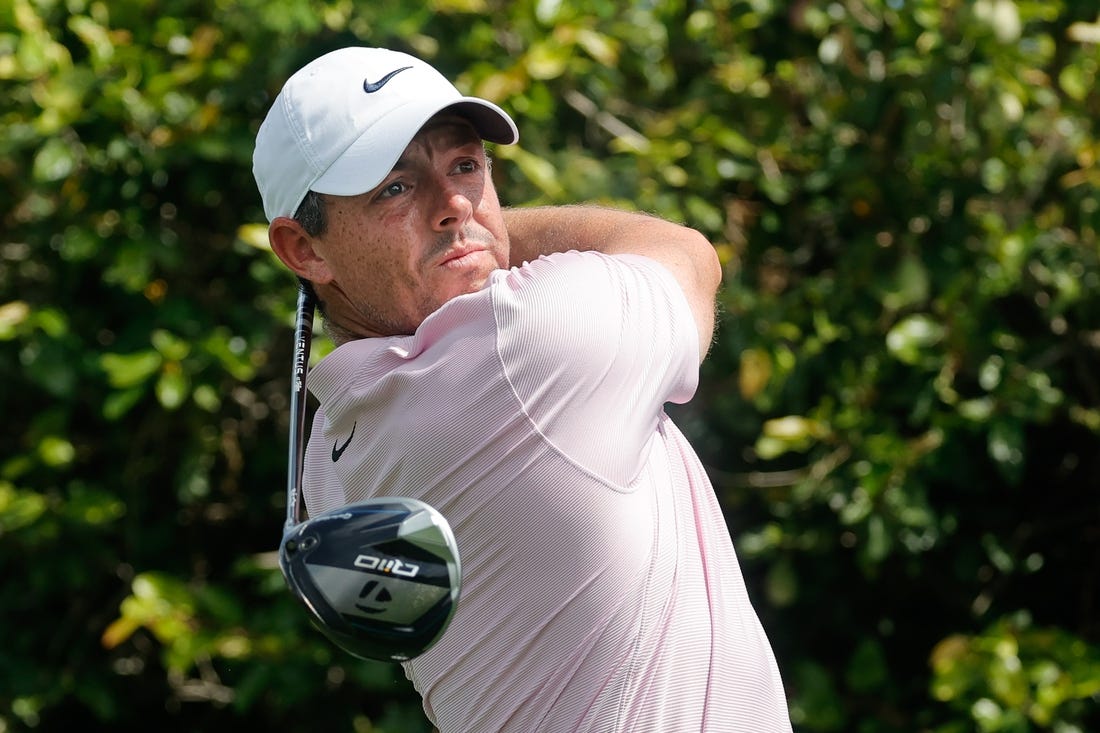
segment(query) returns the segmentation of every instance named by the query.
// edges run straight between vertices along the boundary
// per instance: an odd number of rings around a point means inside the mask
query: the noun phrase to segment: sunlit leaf
[[[934,319],[926,315],[914,315],[901,320],[886,334],[886,346],[894,357],[906,363],[913,364],[918,363],[925,352],[938,343],[943,338],[945,331],[944,327]]]
[[[769,354],[764,349],[747,349],[740,354],[740,368],[738,374],[739,390],[743,398],[750,400],[760,393],[767,385],[770,379],[772,371],[772,362]]]
[[[60,436],[46,436],[40,440],[38,447],[38,453],[46,465],[57,467],[67,465],[72,462],[75,456],[75,450],[71,442]]]
[[[140,623],[134,618],[123,616],[112,621],[103,632],[101,636],[101,642],[104,647],[108,649],[113,649],[131,637],[133,633],[141,627]]]
[[[154,375],[160,368],[163,361],[162,356],[155,351],[150,350],[124,354],[107,353],[100,356],[100,365],[106,373],[112,386],[118,388],[128,388],[144,382]]]
[[[33,169],[33,175],[38,181],[49,182],[61,180],[72,174],[76,167],[77,163],[73,149],[68,143],[60,139],[54,138],[47,141],[39,151],[35,158]]]
[[[0,306],[0,340],[9,340],[15,337],[18,327],[27,320],[31,312],[30,308],[26,302],[22,301],[11,301]]]
[[[569,48],[545,42],[536,45],[529,51],[524,60],[524,64],[528,73],[532,78],[545,80],[560,76],[566,68],[569,56]]]
[[[171,364],[161,374],[156,383],[155,390],[158,400],[163,407],[169,410],[174,410],[180,407],[187,398],[190,390],[188,377],[177,365]]]
[[[190,351],[190,343],[163,329],[157,329],[152,332],[151,337],[152,343],[154,347],[166,361],[180,361],[186,357]]]
[[[18,489],[6,482],[0,482],[0,536],[15,531],[36,521],[47,510],[47,502],[45,497],[37,493]]]
[[[267,251],[270,251],[270,244],[268,238],[268,227],[264,224],[249,223],[243,224],[237,229],[237,237],[243,242],[254,248]]]

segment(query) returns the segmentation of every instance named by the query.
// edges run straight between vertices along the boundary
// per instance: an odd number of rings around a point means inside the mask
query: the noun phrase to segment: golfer
[[[280,92],[257,135],[253,166],[276,255],[315,290],[336,348],[312,370],[308,384],[319,403],[305,457],[305,498],[312,514],[375,496],[411,496],[437,507],[454,528],[463,559],[463,593],[449,628],[431,650],[404,664],[429,718],[442,733],[516,732],[764,733],[791,731],[783,687],[768,640],[752,608],[722,513],[700,461],[662,407],[691,399],[712,335],[720,268],[712,245],[691,229],[643,215],[590,207],[501,209],[484,143],[512,144],[519,138],[513,119],[491,102],[463,96],[436,70],[417,58],[389,50],[354,47],[323,55],[294,74]]]

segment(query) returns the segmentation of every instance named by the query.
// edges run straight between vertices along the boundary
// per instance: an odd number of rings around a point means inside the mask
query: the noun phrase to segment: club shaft
[[[284,532],[288,531],[299,523],[301,504],[307,398],[306,382],[311,345],[315,307],[312,289],[301,282],[298,294],[295,326],[290,399],[290,420],[288,454],[287,517]]]

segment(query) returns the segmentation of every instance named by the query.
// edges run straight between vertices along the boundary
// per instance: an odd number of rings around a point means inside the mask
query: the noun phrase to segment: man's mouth
[[[450,250],[444,255],[440,261],[440,267],[461,267],[478,259],[478,254],[486,252],[485,248],[481,246],[471,245],[464,245]]]

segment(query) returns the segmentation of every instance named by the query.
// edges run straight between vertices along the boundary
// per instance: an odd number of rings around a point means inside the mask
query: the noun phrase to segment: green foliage
[[[3,568],[5,648],[0,654],[0,731],[58,729],[220,731],[246,724],[283,730],[426,731],[415,696],[398,668],[343,657],[316,634],[285,592],[273,559],[281,518],[293,281],[270,256],[250,168],[253,135],[280,83],[305,60],[346,43],[391,45],[428,57],[463,87],[515,112],[522,144],[494,150],[501,199],[512,205],[588,200],[633,207],[691,223],[712,238],[726,266],[722,322],[696,401],[675,413],[711,467],[756,602],[777,650],[798,731],[1084,731],[1100,729],[1099,499],[1100,201],[1100,4],[1093,0],[847,0],[829,3],[722,0],[687,2],[435,0],[429,3],[353,3],[348,0],[243,0],[239,2],[15,0],[0,6],[0,367],[7,451],[0,457],[0,564]]]
[[[998,620],[991,628],[976,636],[951,635],[936,645],[932,655],[933,695],[970,715],[980,731],[1024,731],[1056,727],[1072,731],[1077,723],[1084,721],[1100,690],[1100,648],[1086,643],[1074,635],[1055,628],[1039,629],[1033,627],[1028,614],[1020,613]]]

